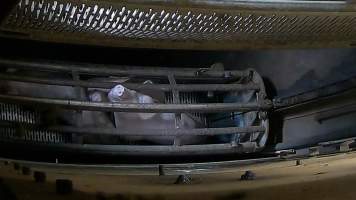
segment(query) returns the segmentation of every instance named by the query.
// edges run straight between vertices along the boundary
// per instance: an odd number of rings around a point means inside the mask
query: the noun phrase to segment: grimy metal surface
[[[20,0],[1,24],[1,36],[45,41],[113,46],[130,47],[184,49],[232,49],[255,48],[290,47],[322,47],[351,46],[355,44],[355,34],[356,10],[355,5],[346,1],[224,1],[210,0],[202,1],[198,0],[188,1],[158,1],[136,0],[119,1],[108,0],[104,1],[84,0],[77,1],[69,0]]]

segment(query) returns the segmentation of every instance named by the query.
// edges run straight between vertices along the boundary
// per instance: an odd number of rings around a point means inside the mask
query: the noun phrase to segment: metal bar
[[[18,103],[30,105],[56,106],[65,108],[69,109],[80,110],[103,111],[108,112],[131,112],[154,113],[180,113],[184,112],[191,113],[205,113],[224,112],[241,111],[262,110],[266,110],[272,108],[272,103],[267,100],[257,103],[218,103],[196,104],[137,104],[133,103],[129,104],[112,103],[96,102],[69,100],[49,99],[45,98],[40,98],[17,96],[8,95],[4,95],[0,94],[0,101],[8,103]]]
[[[81,86],[77,84],[74,85],[77,91],[78,96],[77,100],[82,100],[82,101],[86,100],[86,95],[85,88],[84,88]],[[80,80],[80,76],[76,71],[72,71],[72,74],[73,82],[78,83]]]
[[[151,175],[155,176],[162,175],[171,175],[194,174],[201,174],[216,173],[236,171],[246,171],[248,167],[254,167],[259,166],[262,164],[270,164],[273,162],[280,162],[286,160],[279,157],[269,157],[271,158],[266,158],[242,160],[238,160],[217,162],[172,164],[125,164],[107,165],[85,164],[65,164],[59,163],[37,162],[21,160],[15,160],[3,158],[0,158],[0,162],[17,163],[21,166],[29,167],[33,170],[48,172],[54,172],[64,174],[72,174],[95,175],[107,175],[111,176],[124,175]]]
[[[45,151],[54,151],[76,153],[96,154],[97,155],[104,154],[128,156],[132,156],[136,155],[143,156],[169,156],[173,155],[180,156],[186,155],[192,156],[197,155],[201,156],[206,155],[232,154],[241,153],[245,153],[243,145],[232,146],[230,143],[226,144],[214,144],[192,145],[174,146],[170,145],[166,146],[154,145],[109,145],[83,144],[55,144],[33,143],[11,140],[0,140],[0,148],[13,147],[17,145],[20,145],[22,149],[34,150]]]
[[[82,101],[88,100],[86,98],[86,92],[85,88],[84,88],[80,86],[76,85],[75,87],[77,95],[77,100]],[[81,110],[77,110],[79,111],[76,111],[76,126],[78,127],[82,127],[83,121],[83,113]],[[83,137],[76,135],[72,135],[72,141],[82,144],[83,142]],[[80,80],[80,76],[76,71],[72,71],[72,77],[75,82],[81,81]]]
[[[20,68],[25,69],[32,69],[50,71],[67,72],[71,73],[74,69],[78,74],[80,74],[110,75],[111,76],[117,75],[122,76],[122,75],[129,76],[141,76],[148,77],[146,76],[159,77],[167,77],[167,74],[172,74],[176,77],[189,77],[193,78],[198,77],[206,77],[225,78],[227,74],[231,77],[248,77],[250,73],[248,70],[244,71],[225,71],[205,69],[202,73],[200,68],[195,68],[169,68],[147,67],[123,66],[118,66],[99,64],[64,64],[44,62],[34,62],[15,60],[0,58],[0,67]]]
[[[122,85],[130,89],[137,90],[159,90],[167,92],[174,90],[177,90],[181,92],[209,91],[231,91],[254,90],[259,90],[260,88],[258,84],[251,83],[243,84],[178,84],[174,86],[167,84],[147,84],[125,83],[120,83]],[[110,89],[119,83],[112,82],[95,82],[78,80],[78,81],[69,80],[61,79],[48,79],[33,77],[29,77],[0,73],[0,80],[4,80],[34,83],[52,85],[75,86],[79,86],[89,88],[99,88]]]
[[[175,89],[173,90],[172,91],[172,95],[173,103],[176,104],[180,104],[180,98],[179,91]],[[175,113],[175,128],[177,129],[181,128],[181,123],[182,113]],[[174,75],[170,74],[169,73],[168,78],[169,82],[172,87],[173,87],[177,85],[176,81],[174,77]],[[179,136],[176,136],[174,140],[174,145],[176,146],[181,144],[181,140]]]
[[[323,142],[317,144],[320,146],[328,146],[337,144],[341,144],[342,143],[351,141],[351,142],[355,140],[356,140],[356,137],[352,137],[350,138],[346,138],[338,140]]]
[[[21,127],[31,130],[36,130],[41,129],[58,132],[79,134],[82,135],[104,135],[127,136],[188,136],[204,136],[221,135],[239,133],[251,133],[264,132],[265,128],[261,126],[237,127],[211,128],[184,129],[162,129],[132,130],[127,130],[112,128],[107,128],[85,127],[63,126],[46,127],[42,127],[34,125],[26,124],[21,124]],[[4,121],[0,121],[0,127],[18,127],[20,123],[16,123]]]
[[[225,172],[244,171],[251,170],[252,167],[257,167],[262,165],[260,164],[271,164],[275,162],[282,161],[286,160],[279,157],[268,157],[266,158],[253,159],[241,160],[228,161],[216,162],[203,163],[171,164],[165,164],[160,167],[162,174],[160,175],[171,175],[194,174],[201,174],[220,173]]]
[[[234,8],[263,9],[276,9],[277,11],[290,10],[297,9],[305,11],[315,10],[324,11],[339,11],[347,8],[347,1],[339,0],[330,0],[332,1],[326,0],[194,0],[189,2],[190,6],[208,6],[212,7],[216,6]],[[157,2],[165,2],[164,0],[160,0]],[[142,0],[138,2],[145,2],[145,0]]]

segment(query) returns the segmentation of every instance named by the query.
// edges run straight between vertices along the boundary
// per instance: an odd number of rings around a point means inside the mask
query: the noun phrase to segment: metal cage
[[[150,103],[146,104],[132,103],[90,102],[80,95],[75,99],[42,98],[16,95],[1,92],[0,97],[1,143],[9,145],[13,143],[41,147],[71,150],[81,150],[91,152],[103,152],[120,155],[198,155],[244,153],[254,152],[262,150],[265,145],[268,134],[268,122],[267,111],[272,107],[272,103],[267,98],[263,82],[258,73],[251,69],[243,71],[226,71],[222,69],[210,68],[159,68],[99,65],[94,67],[84,64],[65,64],[49,62],[32,62],[15,60],[0,59],[0,65],[3,72],[0,75],[1,81],[11,81],[44,85],[70,86],[78,89],[78,94],[89,87],[105,89],[111,88],[116,84],[111,82],[89,81],[85,76],[126,76],[133,79],[150,77],[164,82],[159,84],[145,84],[132,82],[122,83],[126,88],[142,90],[146,89],[169,93],[172,99],[164,103]],[[258,123],[250,126],[212,127],[189,129],[180,129],[177,125],[175,129],[147,130],[125,130],[114,128],[109,128],[74,126],[66,126],[62,125],[50,126],[41,124],[41,109],[51,108],[73,110],[79,113],[84,110],[91,111],[139,113],[175,113],[177,124],[181,113],[189,113],[193,116],[202,118],[209,113],[228,113],[258,111]],[[84,144],[74,138],[88,135],[99,135],[104,137],[121,136],[137,136],[148,135],[156,137],[169,136],[175,137],[174,144],[170,145],[153,145],[119,144],[115,145],[95,144]],[[249,102],[225,102],[221,100],[210,102],[182,100],[186,92],[193,93],[200,92],[206,95],[211,91],[219,94],[237,92],[239,91],[252,91],[256,96],[256,100]],[[176,143],[176,139],[182,136],[204,136],[231,135],[241,133],[251,135],[247,141],[240,141],[232,140],[226,143],[208,143],[189,145]],[[48,78],[35,76],[42,71],[60,74],[67,74],[73,78],[65,79]],[[36,70],[36,75],[18,75],[14,69]]]

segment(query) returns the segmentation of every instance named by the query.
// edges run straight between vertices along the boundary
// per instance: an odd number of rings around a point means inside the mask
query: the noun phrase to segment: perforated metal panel
[[[224,7],[224,9],[216,7],[183,6],[178,7],[173,4],[151,4],[146,2],[141,4],[94,1],[70,1],[40,0],[20,0],[3,24],[3,30],[24,33],[32,39],[40,39],[60,41],[101,44],[107,45],[130,46],[140,44],[151,47],[188,48],[192,47],[213,48],[231,48],[256,47],[306,45],[350,44],[354,42],[356,31],[356,16],[352,9],[343,12],[295,10],[291,11],[272,9],[263,9],[255,10]],[[44,33],[52,33],[49,37]]]
[[[73,42],[82,42],[107,45],[124,46],[141,44],[145,47],[151,47],[188,48],[192,47],[211,48],[231,48],[277,46],[312,45],[345,43],[349,44],[354,42],[356,31],[356,17],[354,12],[307,11],[309,12],[297,11],[269,10],[228,9],[189,7],[175,7],[174,4],[160,5],[147,3],[143,4],[121,3],[95,3],[95,1],[65,1],[43,0],[20,0],[3,24],[3,30],[27,34],[22,36],[38,39]],[[44,33],[51,33],[51,37],[45,35]]]

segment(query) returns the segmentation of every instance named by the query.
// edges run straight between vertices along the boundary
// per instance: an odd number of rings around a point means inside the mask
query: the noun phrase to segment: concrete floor
[[[2,180],[0,183],[0,196],[2,200],[14,200],[51,199],[56,200],[64,199],[68,200],[73,199],[79,200],[84,199],[92,200],[109,199],[115,200],[126,199],[134,200],[153,199],[221,199],[233,200],[244,199],[248,200],[261,199],[319,199],[323,200],[344,199],[353,199],[356,193],[353,186],[356,179],[356,174],[354,169],[356,165],[356,154],[351,152],[327,157],[318,157],[300,160],[300,165],[296,165],[296,161],[285,161],[274,163],[259,165],[251,165],[250,168],[256,175],[255,179],[250,181],[241,181],[240,176],[244,173],[243,169],[237,169],[228,173],[197,175],[192,176],[193,179],[191,183],[186,185],[174,185],[176,176],[109,176],[90,174],[85,175],[73,174],[69,171],[65,174],[52,171],[46,172],[47,178],[45,183],[35,183],[32,175],[23,175],[20,171],[16,171],[11,163],[7,165],[0,163],[0,176]],[[71,180],[73,185],[73,193],[65,195],[60,195],[56,193],[56,187],[54,183],[58,179],[62,179]]]

